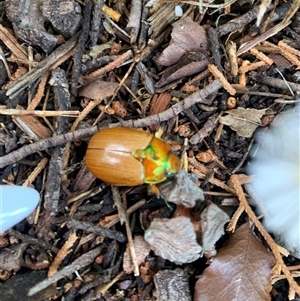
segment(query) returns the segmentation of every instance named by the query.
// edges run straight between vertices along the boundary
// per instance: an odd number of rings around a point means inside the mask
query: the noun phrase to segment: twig
[[[118,212],[121,225],[124,221],[125,225],[128,242],[131,258],[132,262],[134,266],[134,274],[135,276],[139,276],[139,266],[138,264],[135,250],[131,231],[130,226],[129,220],[125,210],[122,204],[120,195],[117,187],[116,186],[112,186],[112,193],[115,205],[116,205]]]
[[[99,28],[103,26],[101,23],[102,19],[102,9],[104,5],[104,0],[96,0],[94,5],[92,14],[91,27],[90,34],[91,36],[89,45],[92,47],[92,46],[96,45],[99,37]]]
[[[215,80],[200,91],[194,93],[182,101],[174,105],[167,110],[158,114],[137,120],[124,121],[113,125],[113,126],[134,127],[138,128],[145,127],[168,120],[176,116],[180,113],[197,103],[207,103],[206,97],[213,93],[217,92],[221,87],[220,80]],[[0,169],[12,163],[14,163],[31,154],[43,150],[72,141],[79,140],[85,137],[92,135],[98,131],[98,127],[95,126],[88,129],[83,129],[73,132],[42,140],[35,143],[24,146],[23,147],[0,158]]]
[[[120,242],[124,242],[126,241],[126,237],[122,233],[118,231],[105,228],[95,225],[89,222],[84,222],[72,219],[68,222],[68,226],[73,229],[80,230],[84,230],[89,233],[93,233],[98,235],[101,236],[107,237],[111,239],[114,239]]]
[[[24,90],[27,86],[31,84],[40,77],[44,75],[55,63],[67,54],[72,53],[72,49],[76,46],[78,37],[80,32],[72,38],[54,51],[46,58],[40,62],[30,71],[14,82],[8,86],[8,89],[6,95],[12,97],[14,97]]]
[[[37,165],[33,171],[31,173],[26,180],[22,185],[22,186],[26,187],[33,183],[34,181],[40,173],[40,172],[44,170],[48,162],[48,159],[46,158],[42,158],[42,159]]]
[[[129,18],[126,29],[130,32],[130,42],[132,45],[136,44],[136,43],[138,36],[141,22],[142,6],[142,1],[131,0],[131,6]]]
[[[22,116],[27,115],[43,117],[75,117],[79,115],[80,113],[80,111],[63,111],[65,110],[59,111],[49,111],[29,110],[9,109],[0,109],[0,115],[11,115],[9,116],[15,115]]]
[[[117,68],[121,65],[127,60],[128,60],[132,58],[133,54],[132,50],[128,50],[117,58],[115,60],[104,67],[97,70],[84,76],[84,79],[88,79],[97,78],[103,75],[107,72],[108,72]]]
[[[85,267],[94,262],[94,260],[101,252],[103,247],[101,246],[100,246],[84,254],[78,258],[73,262],[51,277],[44,280],[40,282],[34,286],[29,290],[28,296],[32,296],[63,278],[70,275],[81,268]]]
[[[80,77],[81,73],[81,62],[85,47],[85,44],[88,38],[90,27],[90,21],[92,9],[92,2],[91,0],[87,0],[85,4],[84,12],[83,16],[82,25],[82,30],[76,46],[74,55],[73,60],[74,61],[72,71],[70,86],[70,92],[73,98],[77,96],[77,91],[78,81]]]
[[[51,159],[50,159],[45,188],[44,201],[44,208],[54,214],[58,212],[58,205],[60,197],[61,185],[61,177],[64,167],[63,165],[64,157],[67,156],[68,152],[67,146],[62,147],[60,146],[56,146],[51,153]],[[50,80],[50,84],[54,93],[54,100],[55,108],[58,112],[61,110],[66,110],[71,107],[70,98],[69,88],[64,70],[58,69],[53,71],[52,76]],[[55,133],[64,133],[68,131],[69,125],[65,117],[56,117],[55,121]]]

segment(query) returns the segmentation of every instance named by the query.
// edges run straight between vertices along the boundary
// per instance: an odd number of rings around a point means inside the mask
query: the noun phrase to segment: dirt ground
[[[19,198],[1,194],[0,226],[5,224],[5,215],[17,220],[0,235],[0,301],[61,300],[69,301],[90,300],[157,300],[162,301],[251,300],[300,300],[300,254],[299,163],[300,151],[299,132],[300,54],[300,1],[266,0],[195,1],[131,0],[8,0],[0,2],[0,169],[1,185],[15,185],[37,189],[40,196],[39,204],[20,217],[17,209],[29,203],[25,187]],[[273,226],[266,227],[268,215]],[[11,205],[17,212],[6,212]],[[265,202],[266,212],[258,203]]]

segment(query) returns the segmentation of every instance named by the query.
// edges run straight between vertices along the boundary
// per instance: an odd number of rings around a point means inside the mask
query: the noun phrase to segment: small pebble
[[[175,13],[176,17],[181,17],[183,15],[183,11],[181,7],[182,6],[176,5],[175,8]]]

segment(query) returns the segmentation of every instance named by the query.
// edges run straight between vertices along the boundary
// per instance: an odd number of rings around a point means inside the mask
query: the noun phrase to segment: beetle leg
[[[152,192],[156,194],[156,196],[162,196],[159,189],[158,188],[155,184],[149,184],[150,188],[152,191]]]

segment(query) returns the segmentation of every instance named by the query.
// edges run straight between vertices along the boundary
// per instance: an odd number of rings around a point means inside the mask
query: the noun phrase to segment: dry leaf
[[[203,51],[207,50],[208,46],[208,41],[205,30],[197,23],[192,21],[191,17],[185,17],[187,18],[181,19],[173,24],[172,39],[170,44],[163,52],[159,57],[157,62],[164,66],[170,66],[178,62],[187,52],[192,50],[197,51],[201,50]]]
[[[267,301],[271,300],[270,295],[271,287],[270,278],[275,260],[273,256],[252,233],[248,224],[244,224],[233,234],[226,246],[221,249],[209,267],[205,269],[201,278],[197,281],[195,289],[195,296],[194,301],[213,301],[217,300],[228,301],[237,300],[258,301]]]
[[[230,126],[231,129],[237,132],[238,135],[246,138],[250,138],[253,134],[257,127],[261,125],[261,118],[266,113],[266,109],[259,110],[255,109],[247,109],[240,107],[239,108],[226,111],[226,113],[229,115],[220,117],[220,123]]]
[[[133,241],[133,243],[136,255],[137,264],[139,265],[144,261],[145,257],[149,254],[150,250],[150,247],[148,243],[146,243],[142,236],[136,236]],[[132,262],[129,247],[128,243],[127,246],[123,259],[123,268],[126,273],[132,273],[134,270],[134,266]]]
[[[215,244],[221,237],[224,233],[224,225],[231,220],[228,215],[219,207],[213,203],[210,203],[207,208],[205,208],[201,214],[202,239],[202,246],[205,253],[206,257],[211,257],[215,255]]]
[[[113,95],[118,85],[117,83],[110,82],[106,82],[101,80],[97,80],[87,84],[82,88],[79,91],[79,95],[85,97],[96,100],[101,100],[107,97],[109,97]]]
[[[149,227],[146,231],[144,237],[145,239],[150,245],[155,254],[178,264],[188,263],[197,260],[201,255],[202,247],[196,242],[196,236],[193,225],[189,218],[185,217],[177,217],[170,219],[154,219]]]
[[[194,207],[197,201],[203,201],[204,199],[203,191],[192,181],[188,173],[181,169],[173,178],[162,183],[157,185],[158,188],[162,196],[169,202],[182,205],[189,208]]]

